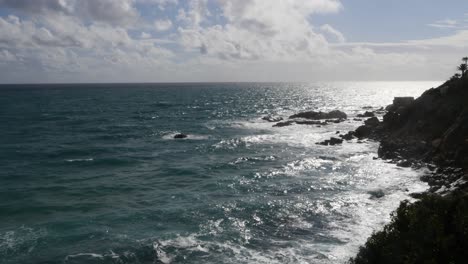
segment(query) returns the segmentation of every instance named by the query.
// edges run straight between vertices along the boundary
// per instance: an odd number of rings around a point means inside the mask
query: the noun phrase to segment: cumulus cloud
[[[451,29],[453,33],[443,37],[385,43],[366,43],[348,42],[345,36],[333,24],[313,25],[311,17],[320,14],[337,15],[345,8],[339,0],[193,0],[187,1],[165,0],[0,0],[0,8],[4,8],[4,15],[0,15],[0,82],[7,80],[21,80],[26,76],[61,81],[237,81],[310,80],[324,78],[354,79],[357,75],[365,78],[388,79],[390,74],[412,78],[437,75],[437,71],[427,73],[429,69],[453,69],[453,65],[441,61],[458,60],[458,54],[467,49],[468,30],[464,29],[462,20],[443,20],[434,22],[432,27]],[[340,67],[340,65],[353,65],[353,67]]]
[[[308,1],[290,0],[278,1],[244,0],[240,1],[228,0],[218,0],[224,18],[228,21],[225,25],[215,25],[207,27],[192,27],[180,29],[182,43],[189,49],[199,49],[203,54],[214,55],[226,60],[233,59],[265,59],[270,60],[308,58],[313,58],[327,52],[327,41],[322,35],[315,32],[308,20],[309,16],[316,13],[329,13],[338,12],[342,7],[340,1],[328,0],[314,0]],[[199,4],[188,12],[197,14],[194,25],[199,24],[203,19],[203,12],[199,12]]]

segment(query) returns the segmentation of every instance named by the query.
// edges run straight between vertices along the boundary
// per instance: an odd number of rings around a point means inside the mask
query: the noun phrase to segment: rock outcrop
[[[377,127],[378,137],[381,142],[381,153],[398,152],[403,155],[407,155],[413,158],[419,158],[445,166],[457,166],[468,168],[468,78],[463,78],[449,81],[439,87],[428,90],[416,100],[397,98],[389,109],[388,113],[384,116],[382,125]]]
[[[293,115],[289,117],[290,119],[299,118],[316,120],[327,119],[347,119],[347,115],[343,112],[338,110],[333,110],[335,111],[327,112],[317,112],[313,111],[303,112]]]
[[[317,112],[313,111],[303,112],[290,116],[289,120],[281,122],[276,123],[273,127],[282,127],[289,126],[294,124],[303,125],[314,125],[321,126],[326,125],[330,123],[341,123],[347,119],[347,114],[339,110],[335,110],[330,112]],[[265,118],[262,119],[266,120]],[[277,120],[280,121],[282,120]]]

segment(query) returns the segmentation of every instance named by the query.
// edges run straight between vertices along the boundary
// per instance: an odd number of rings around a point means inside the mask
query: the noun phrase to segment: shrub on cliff
[[[355,258],[349,261],[353,264],[364,264],[377,263],[381,264],[412,263],[465,263],[468,259],[468,198],[467,194],[458,193],[445,197],[434,195],[427,195],[421,200],[413,204],[402,202],[399,208],[393,213],[391,222],[383,230],[373,234]]]

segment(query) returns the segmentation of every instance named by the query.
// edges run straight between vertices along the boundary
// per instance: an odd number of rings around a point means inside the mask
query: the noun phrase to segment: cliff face
[[[389,112],[384,117],[384,121],[377,130],[382,144],[379,153],[384,157],[392,152],[402,155],[433,162],[440,165],[446,165],[468,167],[468,78],[450,80],[437,88],[432,88],[412,102],[404,106],[392,106],[388,107]]]
[[[430,89],[414,101],[404,99],[396,100],[394,105],[387,107],[388,112],[384,117],[384,121],[373,127],[367,125],[369,137],[380,141],[379,156],[399,161],[404,160],[408,166],[421,161],[437,164],[439,168],[433,173],[421,177],[432,186],[429,192],[416,195],[421,199],[413,204],[404,201],[392,216],[392,221],[381,231],[374,233],[360,250],[356,257],[350,260],[351,264],[390,263],[465,263],[468,256],[468,179],[468,76],[461,79],[454,79],[437,88]]]

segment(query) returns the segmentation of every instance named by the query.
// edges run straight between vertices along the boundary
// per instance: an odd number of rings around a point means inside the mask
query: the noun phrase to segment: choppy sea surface
[[[394,96],[418,96],[425,90],[439,84],[434,82],[345,82],[298,84],[285,83],[171,84],[0,85],[0,263],[342,263],[353,256],[371,233],[389,221],[391,211],[412,192],[424,190],[427,186],[418,179],[421,172],[399,167],[381,160],[374,160],[378,146],[377,142],[347,142],[339,146],[321,146],[314,143],[330,138],[338,131],[353,130],[363,122],[352,120],[368,106],[376,109],[391,103]],[[300,125],[278,128],[260,118],[268,115],[285,117],[303,110],[329,111],[335,109],[343,110],[350,116],[347,122],[320,127]],[[178,133],[188,134],[188,139],[176,140],[172,137]]]

